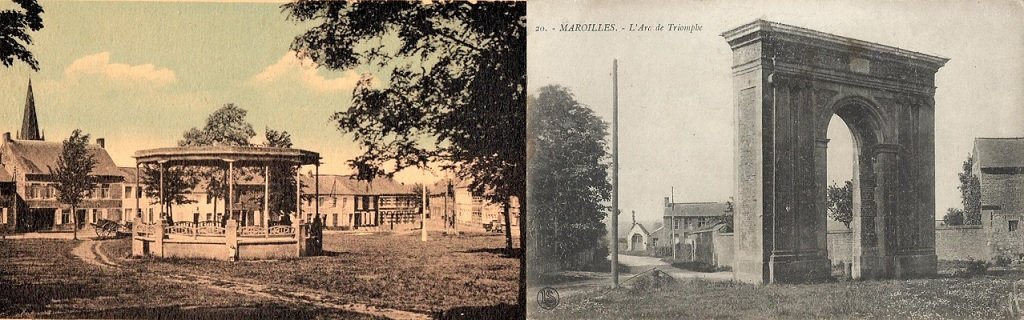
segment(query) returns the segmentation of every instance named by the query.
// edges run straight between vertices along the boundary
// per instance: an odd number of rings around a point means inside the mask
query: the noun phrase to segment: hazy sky
[[[80,128],[94,137],[104,137],[110,154],[120,166],[133,166],[131,155],[137,150],[175,145],[187,128],[201,127],[209,113],[227,103],[234,103],[248,110],[248,120],[255,126],[260,142],[265,127],[291,132],[296,147],[320,152],[325,161],[320,173],[351,173],[345,162],[361,152],[350,138],[341,134],[328,120],[330,114],[348,108],[354,83],[367,69],[332,72],[315,68],[311,63],[297,60],[289,52],[290,41],[309,27],[287,21],[278,4],[134,2],[130,3],[41,1],[45,28],[32,34],[35,44],[30,47],[40,64],[40,71],[33,73],[23,62],[0,71],[0,130],[16,132],[20,126],[27,82],[32,79],[40,125],[49,141],[59,141],[67,137],[74,128]],[[399,174],[399,180],[412,182],[424,178],[417,171]],[[8,0],[0,6],[14,6]]]
[[[720,33],[760,18],[952,59],[936,74],[936,214],[960,205],[957,175],[962,163],[971,152],[974,137],[1024,137],[1024,25],[1024,10],[1020,1],[869,1],[534,1],[528,5],[528,85],[531,95],[544,85],[559,84],[571,88],[579,99],[611,122],[612,59],[619,59],[620,208],[624,211],[620,221],[629,222],[629,210],[636,210],[639,221],[660,220],[663,199],[674,185],[676,202],[705,201],[726,201],[733,193],[733,159],[735,130],[731,76],[731,51]],[[829,136],[829,180],[843,181],[851,175],[852,143],[842,121],[832,121]],[[552,32],[563,23],[659,24],[701,25],[701,32]]]

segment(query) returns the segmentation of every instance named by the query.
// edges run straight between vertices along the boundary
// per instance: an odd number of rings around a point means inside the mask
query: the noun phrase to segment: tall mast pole
[[[618,99],[617,58],[613,62],[613,108],[612,131],[612,212],[611,226],[612,232],[611,269],[614,289],[619,287],[618,271],[617,267],[618,263],[618,214],[619,210],[618,197],[618,139],[617,135],[618,127]]]

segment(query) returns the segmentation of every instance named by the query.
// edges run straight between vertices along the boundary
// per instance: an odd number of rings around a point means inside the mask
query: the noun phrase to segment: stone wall
[[[844,230],[829,230],[827,233],[827,242],[828,256],[832,264],[848,263],[852,261],[852,231],[848,229]]]
[[[714,232],[713,241],[715,256],[715,266],[731,267],[733,265],[734,255],[734,250],[733,233],[722,233]]]
[[[979,225],[973,225],[969,226],[937,226],[935,231],[936,233],[936,254],[940,260],[987,260],[987,241],[984,229]]]

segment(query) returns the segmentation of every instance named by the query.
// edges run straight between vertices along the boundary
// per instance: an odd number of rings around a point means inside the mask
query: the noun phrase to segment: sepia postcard
[[[0,318],[319,319],[521,319],[525,317],[524,218],[526,185],[526,2],[379,1],[98,1],[0,0],[0,265]]]
[[[978,319],[1022,317],[1024,274],[1024,44],[1024,5],[1019,1],[556,1],[531,1],[528,10],[528,102],[527,319],[882,318]]]

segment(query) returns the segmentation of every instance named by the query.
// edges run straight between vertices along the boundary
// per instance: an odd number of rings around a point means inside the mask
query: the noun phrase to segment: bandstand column
[[[228,204],[227,209],[228,221],[233,220],[234,193],[233,166],[233,160],[224,159],[224,160],[228,165],[228,182],[227,180],[228,188]]]
[[[297,165],[295,178],[296,180],[296,200],[295,219],[300,219],[301,217],[301,165]]]
[[[265,179],[264,209],[263,216],[263,227],[269,227],[270,214],[269,211],[269,183],[270,179],[269,172],[269,166],[264,165],[265,173],[264,177]]]
[[[165,213],[166,215],[165,209],[166,205],[164,202],[164,165],[166,161],[159,161],[160,169],[160,175],[159,198],[160,196],[159,202],[161,205],[161,220],[165,220]]]
[[[320,200],[319,177],[319,160],[315,165],[315,184],[314,182],[315,188],[315,199],[316,203],[315,212],[316,219],[320,219],[320,203],[319,198]]]
[[[137,160],[136,166],[135,187],[132,195],[135,199],[135,211],[133,216],[137,218],[141,217],[140,206],[140,199],[139,194],[142,192],[139,190],[140,184],[139,182],[140,178],[140,165]]]

